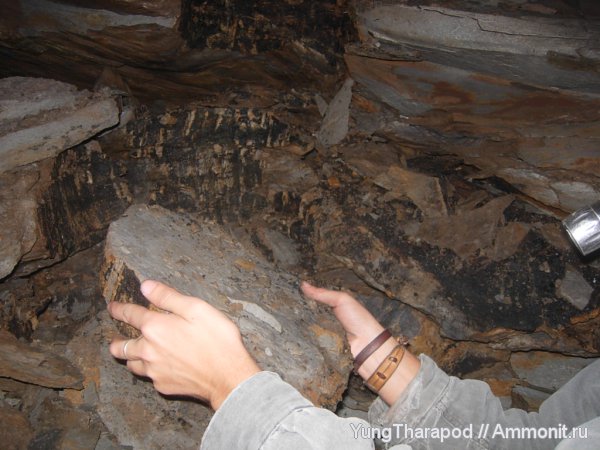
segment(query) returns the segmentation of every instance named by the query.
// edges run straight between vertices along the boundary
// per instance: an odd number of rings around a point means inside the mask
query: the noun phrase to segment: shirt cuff
[[[288,415],[298,408],[313,407],[312,403],[302,396],[299,392],[273,372],[262,371],[254,375],[239,385],[232,391],[213,416],[205,432],[200,449],[205,450],[227,448],[260,448],[276,426]]]

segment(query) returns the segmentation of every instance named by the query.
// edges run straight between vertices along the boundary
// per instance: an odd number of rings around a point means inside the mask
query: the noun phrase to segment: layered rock
[[[148,305],[139,292],[139,283],[146,279],[160,280],[188,295],[198,296],[229,316],[239,326],[247,348],[262,368],[279,372],[283,378],[318,405],[335,406],[343,391],[350,369],[350,356],[345,347],[345,338],[340,325],[329,312],[301,297],[294,277],[277,272],[255,251],[243,247],[218,226],[195,221],[192,217],[173,213],[159,207],[132,206],[123,217],[112,224],[107,237],[104,266],[102,270],[103,295],[107,301],[131,302]],[[136,330],[126,327],[121,332],[131,337],[136,336]]]
[[[7,378],[27,383],[53,388],[80,388],[82,379],[77,369],[69,361],[58,355],[54,355],[40,348],[35,349],[26,344],[20,342],[11,334],[3,330],[0,334],[0,354],[5,363],[0,370],[0,377]]]
[[[0,53],[5,61],[11,61],[1,72],[4,76],[18,73],[33,76],[48,76],[91,88],[106,67],[127,83],[135,96],[180,101],[203,99],[210,104],[223,106],[231,104],[261,106],[271,105],[277,101],[277,91],[288,89],[289,84],[301,89],[324,81],[324,87],[333,85],[341,66],[341,53],[353,30],[345,2],[326,1],[308,2],[263,0],[258,2],[234,1],[207,2],[192,0],[152,0],[141,3],[126,0],[81,2],[62,0],[21,0],[14,3],[0,21]]]
[[[77,90],[75,86],[53,80],[18,77],[11,77],[0,80],[0,173],[53,156],[86,140],[119,123],[119,111],[113,98],[102,94],[93,95],[89,92]]]
[[[364,6],[359,13],[363,39],[360,47],[349,47],[346,57],[351,76],[358,82],[354,90],[374,102],[380,117],[375,122],[357,103],[358,127],[422,153],[442,155],[454,154],[463,161],[478,168],[472,177],[498,180],[524,195],[525,199],[559,217],[593,202],[600,196],[598,141],[598,54],[594,48],[600,28],[599,20],[576,18],[577,12],[568,8],[543,12],[520,9],[508,2],[495,10],[466,2],[453,2],[452,9],[421,2],[419,6],[401,4]]]
[[[389,44],[395,44],[404,50],[416,52],[424,59],[435,63],[483,73],[533,85],[549,86],[597,93],[600,88],[594,69],[600,61],[594,42],[599,36],[598,22],[558,13],[555,9],[545,14],[526,10],[510,11],[510,1],[495,10],[487,9],[476,2],[455,2],[447,7],[439,6],[423,0],[420,5],[392,4],[364,8],[360,12],[361,24],[370,35]]]
[[[559,220],[534,210],[517,198],[465,181],[461,164],[454,159],[438,160],[403,153],[388,144],[372,144],[338,148],[337,162],[297,161],[294,166],[277,163],[278,159],[287,160],[289,156],[272,154],[263,171],[263,194],[279,214],[275,220],[316,253],[318,271],[345,266],[371,287],[422,312],[439,325],[442,335],[453,340],[487,342],[493,347],[515,351],[534,348],[583,355],[595,355],[600,351],[597,331],[593,331],[598,319],[599,297],[597,268],[582,261],[561,230]],[[434,170],[440,175],[435,177],[426,174]],[[387,158],[380,158],[379,152],[387,152]],[[293,174],[309,173],[297,178]]]
[[[0,80],[0,177],[0,246],[2,253],[0,264],[0,279],[5,278],[21,263],[20,273],[25,274],[60,260],[69,254],[86,247],[72,241],[89,240],[88,244],[94,244],[94,230],[108,225],[107,219],[98,218],[109,214],[115,199],[126,195],[114,195],[118,182],[111,186],[114,176],[91,169],[92,159],[99,154],[98,144],[89,139],[119,123],[119,110],[113,98],[106,93],[98,94],[77,90],[75,86],[53,80],[13,77]],[[84,214],[83,209],[89,212],[84,224],[73,216]],[[74,181],[67,189],[68,178]],[[92,197],[104,205],[92,202]],[[113,192],[100,193],[107,188]],[[77,148],[83,141],[91,141]],[[100,183],[92,188],[92,182]]]

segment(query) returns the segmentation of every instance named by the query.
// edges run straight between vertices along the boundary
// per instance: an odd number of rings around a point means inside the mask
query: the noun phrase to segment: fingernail
[[[158,282],[151,280],[145,280],[141,285],[140,289],[143,295],[147,297],[153,290],[156,286]]]

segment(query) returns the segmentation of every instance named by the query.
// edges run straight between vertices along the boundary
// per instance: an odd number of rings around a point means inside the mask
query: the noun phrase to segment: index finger
[[[161,309],[175,314],[184,318],[187,318],[191,309],[204,301],[197,298],[185,295],[170,287],[163,283],[152,280],[145,280],[141,286],[141,291],[146,298],[157,307]]]
[[[148,319],[150,315],[156,314],[155,312],[149,311],[146,307],[131,303],[123,303],[114,301],[109,303],[108,308],[110,315],[115,319],[128,324],[139,330]]]

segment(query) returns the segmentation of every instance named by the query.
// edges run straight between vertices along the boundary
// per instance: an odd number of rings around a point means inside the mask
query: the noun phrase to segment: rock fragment
[[[37,349],[19,341],[8,332],[0,329],[0,359],[4,362],[0,367],[0,376],[32,384],[53,388],[80,388],[82,379],[78,370],[67,360],[60,356],[41,349]]]
[[[557,282],[557,295],[566,300],[580,310],[585,309],[589,302],[593,293],[594,289],[585,279],[580,272],[571,267],[567,267],[565,275],[563,279]]]
[[[352,98],[352,90],[353,80],[349,78],[345,82],[341,88],[326,109],[321,127],[317,135],[318,143],[324,147],[328,147],[340,143],[346,136],[348,132],[349,112],[350,102]]]
[[[93,95],[86,91],[77,91],[74,86],[53,80],[18,77],[0,79],[0,173],[8,170],[53,156],[88,139],[117,124],[119,119],[119,112],[116,104],[112,98],[99,95]]]
[[[294,278],[277,272],[257,252],[243,247],[219,227],[208,223],[198,223],[192,217],[174,213],[162,208],[136,205],[127,210],[126,214],[110,226],[105,249],[105,260],[102,272],[103,294],[106,301],[134,302],[147,305],[147,301],[139,295],[139,283],[146,279],[160,280],[189,295],[200,297],[228,315],[240,328],[247,347],[262,369],[277,371],[287,381],[318,405],[334,406],[345,388],[350,367],[349,353],[344,352],[345,338],[342,329],[333,316],[299,294]],[[122,329],[125,334],[135,336],[134,329]]]
[[[500,233],[504,210],[515,200],[512,196],[504,196],[492,200],[483,206],[469,211],[465,211],[458,215],[446,217],[435,217],[424,220],[418,232],[417,237],[439,247],[452,249],[456,254],[465,259],[484,249],[493,248],[496,238]],[[520,244],[520,238],[515,244]]]
[[[596,358],[567,357],[563,355],[532,351],[534,352],[518,352],[511,355],[510,362],[513,369],[520,379],[531,386],[551,392],[555,391],[568,381],[580,371],[588,365],[596,361]]]

